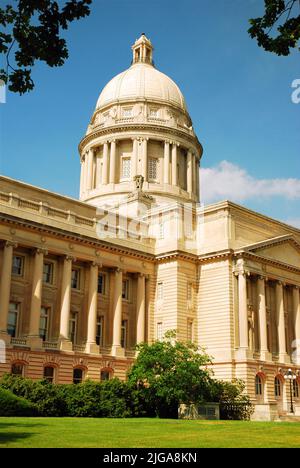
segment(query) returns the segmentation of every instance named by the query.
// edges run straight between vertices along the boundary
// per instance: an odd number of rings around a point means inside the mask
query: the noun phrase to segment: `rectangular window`
[[[157,180],[158,178],[158,159],[149,157],[148,162],[148,176],[149,180]]]
[[[122,299],[129,300],[129,280],[127,279],[125,280],[123,280],[122,285]]]
[[[101,294],[105,294],[106,286],[106,275],[101,273],[98,276],[98,293]]]
[[[69,322],[69,337],[70,341],[74,344],[76,344],[77,326],[77,313],[71,312]]]
[[[16,337],[17,335],[17,328],[19,309],[19,304],[17,303],[13,303],[13,302],[9,304],[8,322],[7,325],[7,333],[12,337]]]
[[[157,337],[157,341],[163,341],[163,326],[162,322],[158,322],[157,325],[157,334],[156,332]]]
[[[24,261],[24,257],[20,256],[13,256],[12,269],[12,274],[16,276],[22,276],[23,274]]]
[[[187,283],[187,301],[191,302],[193,298],[193,288],[192,283]]]
[[[51,263],[44,263],[43,268],[43,283],[50,284],[52,284],[53,280],[53,264]]]
[[[123,118],[127,118],[132,117],[132,108],[123,108],[122,110],[122,114]]]
[[[122,164],[121,177],[123,179],[130,179],[131,175],[131,159],[129,158],[122,158],[121,163]]]
[[[159,224],[159,239],[164,239],[164,224],[165,223],[161,222]]]
[[[105,317],[101,316],[97,318],[96,336],[96,344],[101,347],[102,345],[103,347],[103,328],[104,318]]]
[[[54,367],[50,366],[46,366],[45,368],[44,366],[44,376],[43,374],[44,379],[48,381],[49,383],[53,383],[54,381]]]
[[[71,280],[71,288],[74,289],[80,289],[80,270],[76,269],[72,269]]]
[[[152,108],[150,110],[149,116],[152,118],[157,118],[158,116],[158,109]]]
[[[187,322],[187,341],[193,342],[193,321],[192,319],[188,319]]]
[[[48,332],[49,312],[49,308],[45,307],[41,307],[40,320],[39,331],[39,335],[42,340],[45,341],[47,340]]]
[[[126,320],[122,320],[121,333],[121,346],[122,348],[126,348],[127,346],[127,328],[128,321]]]
[[[159,301],[163,300],[163,282],[159,282],[157,286],[157,298]]]

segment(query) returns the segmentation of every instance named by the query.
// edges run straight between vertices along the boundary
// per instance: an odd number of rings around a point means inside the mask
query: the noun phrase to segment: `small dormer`
[[[152,65],[153,65],[153,47],[151,41],[146,37],[144,33],[142,33],[141,37],[135,41],[134,45],[132,47],[133,55],[133,59],[132,64],[139,63],[146,63]]]

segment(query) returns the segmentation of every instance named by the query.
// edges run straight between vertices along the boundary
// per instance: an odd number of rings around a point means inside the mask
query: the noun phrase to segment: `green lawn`
[[[210,447],[300,447],[300,423],[273,423],[229,421],[190,421],[147,419],[112,419],[68,418],[0,418],[0,447],[75,447],[136,448],[140,447],[153,448],[187,448]]]

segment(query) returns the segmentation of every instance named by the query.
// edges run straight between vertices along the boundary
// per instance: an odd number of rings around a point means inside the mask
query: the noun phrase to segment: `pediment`
[[[245,247],[244,250],[245,250],[259,256],[275,261],[289,265],[300,268],[300,244],[295,240],[293,236],[283,236],[275,238],[262,242]]]

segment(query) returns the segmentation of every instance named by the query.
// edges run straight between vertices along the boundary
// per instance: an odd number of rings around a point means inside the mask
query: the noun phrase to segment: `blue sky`
[[[94,0],[90,17],[73,23],[65,35],[68,42],[70,56],[64,67],[53,69],[39,63],[34,69],[33,76],[36,86],[34,91],[24,96],[7,94],[7,104],[0,104],[0,170],[2,174],[67,195],[77,198],[79,190],[79,159],[77,146],[85,131],[102,88],[115,75],[129,66],[131,58],[131,44],[144,31],[155,46],[154,59],[157,67],[176,81],[185,96],[195,130],[204,147],[202,189],[204,201],[209,202],[227,198],[273,217],[300,225],[300,105],[293,104],[291,99],[293,79],[300,79],[300,52],[294,52],[290,57],[279,57],[261,50],[247,34],[249,18],[259,16],[263,11],[263,0],[141,0]]]

